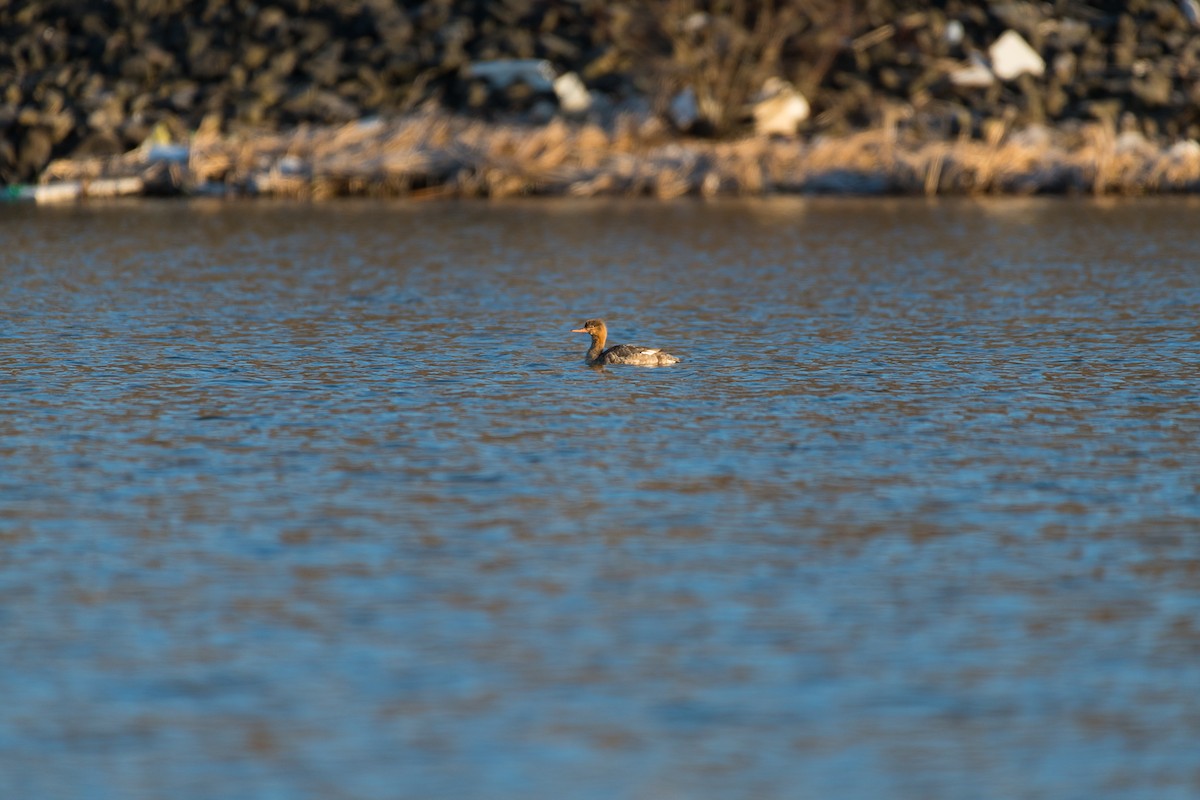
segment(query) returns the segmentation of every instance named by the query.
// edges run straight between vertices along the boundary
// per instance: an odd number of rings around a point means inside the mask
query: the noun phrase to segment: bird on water
[[[643,366],[661,366],[680,362],[679,358],[656,348],[649,348],[625,344],[618,345],[605,349],[607,334],[606,324],[600,319],[588,319],[580,329],[573,329],[572,332],[590,334],[592,341],[591,346],[587,353],[586,360],[589,365],[625,364]]]

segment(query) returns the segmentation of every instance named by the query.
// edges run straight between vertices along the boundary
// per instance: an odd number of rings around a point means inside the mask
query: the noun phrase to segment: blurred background
[[[0,8],[0,182],[31,182],[54,157],[118,154],[141,144],[157,129],[181,142],[198,129],[274,131],[302,124],[332,125],[435,106],[485,118],[518,118],[542,122],[558,113],[599,120],[623,111],[657,116],[678,133],[725,137],[754,130],[841,134],[892,123],[922,138],[983,137],[1043,123],[1068,136],[1090,122],[1157,140],[1200,139],[1200,43],[1195,0],[1003,2],[880,0],[778,0],[759,4],[732,0],[654,0],[642,3],[552,0],[495,0],[411,2],[392,0],[200,0],[19,1]],[[773,109],[759,104],[782,96],[789,111],[780,123],[762,122]],[[512,74],[487,66],[515,59],[537,61]]]

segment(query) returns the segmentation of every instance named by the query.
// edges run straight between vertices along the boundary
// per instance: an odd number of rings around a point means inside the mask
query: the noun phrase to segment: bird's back
[[[614,346],[604,351],[597,361],[602,364],[624,364],[646,366],[652,366],[667,365],[679,362],[680,359],[659,349],[623,344]]]

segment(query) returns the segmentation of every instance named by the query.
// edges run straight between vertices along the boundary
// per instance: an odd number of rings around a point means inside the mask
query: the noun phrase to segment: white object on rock
[[[555,72],[550,62],[544,59],[502,59],[473,63],[467,68],[467,77],[479,78],[488,82],[493,88],[502,90],[514,83],[520,82],[524,83],[536,91],[554,91]]]
[[[63,181],[53,183],[36,185],[29,187],[26,196],[39,204],[50,204],[75,201],[83,197],[83,184],[79,181]]]
[[[674,125],[681,130],[688,130],[695,124],[699,117],[699,112],[696,95],[692,87],[686,87],[672,99],[669,109],[669,116]]]
[[[1042,76],[1045,71],[1045,61],[1017,32],[1010,29],[1006,31],[993,43],[988,52],[992,65],[992,72],[1000,79],[1006,81],[1012,80],[1024,74]]]
[[[753,110],[756,132],[760,135],[771,135],[792,136],[796,134],[799,124],[810,116],[810,105],[806,98],[788,82],[776,77],[770,77],[765,81]]]
[[[88,197],[103,198],[137,195],[142,194],[145,189],[144,181],[138,176],[118,178],[99,178],[81,181],[73,180],[18,187],[17,193],[9,192],[9,198],[31,200],[38,204],[52,204],[72,202]]]
[[[951,46],[957,46],[962,43],[964,36],[964,28],[962,24],[959,20],[950,20],[947,24],[944,33],[944,41]]]
[[[711,19],[709,15],[701,11],[696,11],[689,15],[683,22],[681,27],[683,31],[690,34],[694,34],[702,30],[709,25]]]
[[[575,72],[568,72],[553,80],[553,87],[558,99],[559,108],[569,114],[580,114],[585,112],[591,107],[591,97],[584,83]]]
[[[989,67],[978,54],[972,53],[968,65],[954,70],[950,75],[951,82],[958,86],[977,88],[987,87],[995,83],[995,77]]]

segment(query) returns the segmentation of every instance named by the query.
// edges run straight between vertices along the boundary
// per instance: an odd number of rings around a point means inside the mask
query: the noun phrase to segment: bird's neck
[[[587,355],[588,362],[594,362],[599,358],[603,351],[606,338],[603,334],[591,333],[592,343]]]

